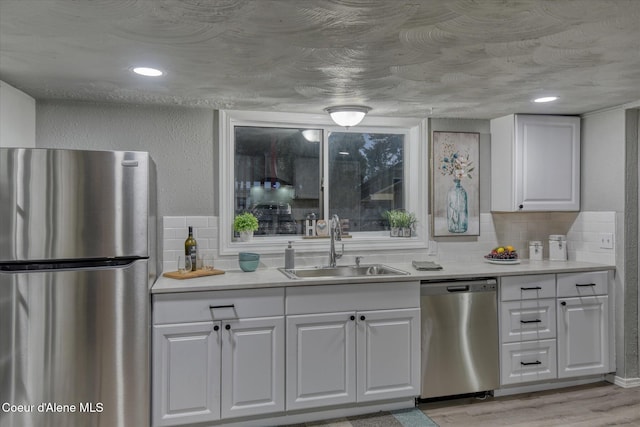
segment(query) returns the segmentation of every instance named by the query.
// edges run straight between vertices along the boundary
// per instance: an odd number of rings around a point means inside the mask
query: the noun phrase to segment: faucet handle
[[[362,259],[363,258],[365,257],[361,256],[356,256],[355,259],[356,266],[359,267],[360,265],[360,263]]]

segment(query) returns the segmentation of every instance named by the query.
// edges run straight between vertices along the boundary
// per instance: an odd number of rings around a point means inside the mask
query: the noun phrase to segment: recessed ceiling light
[[[161,76],[164,74],[161,70],[153,68],[147,67],[136,67],[132,69],[133,72],[140,75],[150,77],[156,77]]]
[[[559,98],[554,96],[550,96],[548,97],[544,97],[538,98],[533,100],[533,102],[538,103],[543,103],[555,101]]]

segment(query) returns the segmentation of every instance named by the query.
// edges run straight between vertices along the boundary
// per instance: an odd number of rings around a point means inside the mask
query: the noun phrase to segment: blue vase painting
[[[433,236],[479,235],[479,185],[477,171],[475,162],[479,155],[479,133],[451,132],[433,132],[433,146],[432,144],[434,165],[433,174]]]
[[[447,195],[447,221],[448,231],[452,233],[463,233],[467,231],[468,225],[468,199],[466,190],[462,186],[459,179],[454,179],[454,184],[448,192]]]

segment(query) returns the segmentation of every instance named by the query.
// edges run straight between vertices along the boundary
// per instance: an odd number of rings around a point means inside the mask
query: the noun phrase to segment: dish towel
[[[442,270],[443,268],[442,266],[434,262],[430,261],[415,261],[415,259],[412,263],[413,267],[418,270]]]

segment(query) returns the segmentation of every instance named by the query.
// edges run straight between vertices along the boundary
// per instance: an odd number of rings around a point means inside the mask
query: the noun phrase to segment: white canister
[[[549,235],[549,259],[553,261],[567,261],[567,256],[566,235]]]
[[[529,259],[532,261],[542,261],[543,259],[543,246],[542,241],[530,241],[529,244]]]

